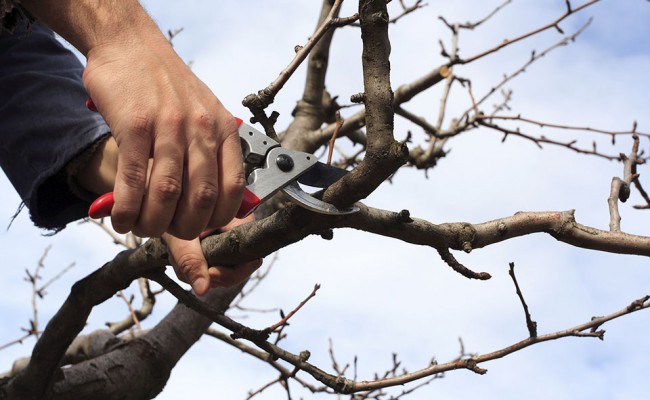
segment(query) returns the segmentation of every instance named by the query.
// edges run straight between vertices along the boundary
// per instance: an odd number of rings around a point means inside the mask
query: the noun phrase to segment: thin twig
[[[495,120],[517,121],[530,124],[535,125],[541,128],[549,128],[582,132],[594,133],[607,135],[613,137],[620,135],[635,135],[650,138],[650,133],[637,132],[636,129],[625,131],[627,130],[620,131],[600,129],[586,126],[582,126],[545,122],[523,117],[520,115],[481,115],[478,119]]]
[[[336,111],[336,126],[331,138],[329,142],[329,149],[327,161],[327,165],[331,165],[332,155],[333,157],[334,145],[336,140],[340,129],[343,124],[343,121],[340,115],[340,111]]]
[[[280,72],[279,76],[265,88],[261,90],[256,94],[248,95],[243,101],[243,105],[251,110],[256,119],[261,122],[263,110],[272,103],[275,97],[306,58],[319,40],[331,29],[352,23],[358,19],[358,14],[348,18],[335,18],[342,4],[343,0],[336,0],[333,5],[328,17],[304,45],[296,48],[296,52],[294,58],[284,70]]]
[[[232,339],[230,335],[226,333],[210,327],[206,332],[206,334],[240,350],[240,351],[266,363],[279,372],[281,377],[287,377],[291,375],[292,371],[284,367],[278,362],[268,353],[254,348],[241,341]],[[293,379],[312,393],[320,393],[324,392],[329,393],[333,393],[327,386],[315,386],[302,379],[294,374]],[[265,389],[271,386],[270,384],[265,384],[262,388],[249,392],[247,399],[249,399],[260,393]],[[272,384],[278,383],[280,379],[275,379]]]
[[[292,355],[284,350],[267,347],[267,349],[284,360],[294,365],[299,366],[320,381],[331,387],[339,393],[355,393],[401,385],[445,372],[460,369],[467,369],[482,375],[488,371],[477,365],[493,360],[499,359],[533,345],[566,337],[591,337],[604,339],[604,331],[597,328],[610,321],[650,307],[649,296],[644,296],[621,310],[603,317],[596,317],[587,322],[568,329],[534,337],[529,337],[511,345],[493,352],[461,359],[456,359],[450,362],[442,364],[435,363],[415,372],[403,374],[399,376],[377,380],[354,381],[337,376],[329,374],[308,363],[301,360],[298,356]]]
[[[509,274],[512,279],[515,286],[516,292],[519,298],[524,310],[527,328],[529,332],[530,337],[533,338],[537,337],[537,322],[533,321],[529,311],[529,309],[519,285],[514,271],[515,266],[514,262],[509,262]]]
[[[1,345],[0,346],[0,351],[1,351],[14,345],[21,344],[23,343],[23,341],[30,337],[34,335],[34,333],[28,332],[26,334],[19,338],[5,344]]]
[[[630,195],[630,186],[633,181],[638,181],[639,176],[636,172],[636,165],[641,162],[638,157],[639,145],[639,138],[636,134],[632,136],[634,141],[629,157],[621,153],[619,156],[624,166],[623,178],[614,177],[611,184],[610,195],[608,198],[608,203],[610,215],[610,231],[619,233],[621,229],[620,225],[621,219],[618,206],[618,201],[626,202]]]
[[[437,248],[439,254],[444,262],[452,268],[452,269],[465,277],[470,279],[487,280],[491,278],[490,274],[486,272],[476,272],[471,270],[460,263],[451,253],[448,248],[444,248],[440,247],[442,248]],[[469,245],[469,242],[466,243]]]
[[[132,295],[131,300],[127,299],[123,292],[124,291],[118,291],[118,296],[123,299],[127,306],[133,322],[137,328],[137,330],[141,332],[142,330],[139,320],[136,314],[136,312],[132,305],[133,296]]]
[[[591,18],[585,23],[579,29],[572,34],[567,36],[540,52],[533,51],[529,59],[523,65],[513,72],[504,76],[502,80],[488,91],[484,96],[477,101],[475,100],[470,90],[470,95],[472,103],[471,107],[461,114],[458,120],[463,121],[469,118],[470,111],[474,111],[475,118],[489,118],[497,113],[492,113],[488,116],[483,115],[478,112],[478,106],[482,104],[507,83],[522,74],[533,64],[554,50],[567,45],[571,42],[575,41],[578,36],[591,24],[592,20]],[[441,136],[444,134],[438,134]]]
[[[473,30],[487,21],[493,17],[501,10],[507,6],[513,0],[506,0],[501,4],[494,9],[487,15],[483,18],[475,22],[468,22],[461,24],[457,23],[453,24],[449,23],[442,15],[438,17],[448,28],[455,32],[456,32],[460,29]]]
[[[317,291],[320,289],[320,285],[316,284],[311,292],[297,307],[284,317],[277,323],[263,330],[263,332],[268,333],[275,332],[279,328],[287,325],[288,320],[300,310],[309,300],[315,296]]]
[[[423,0],[416,0],[414,4],[410,6],[406,6],[403,1],[404,0],[400,0],[400,4],[402,8],[402,12],[398,15],[394,17],[389,20],[389,23],[397,23],[400,19],[413,12],[428,5],[429,4],[423,3]]]
[[[496,46],[492,48],[465,59],[458,60],[460,64],[467,64],[496,52],[505,47],[523,40],[542,32],[551,29],[559,29],[559,23],[571,15],[588,7],[599,2],[601,0],[592,0],[586,3],[585,3],[574,9],[569,9],[561,16],[555,20],[543,26],[528,32],[512,39],[506,39]]]
[[[591,149],[581,148],[576,146],[577,140],[572,140],[567,142],[563,142],[550,139],[544,136],[537,137],[523,133],[519,128],[511,129],[498,125],[494,123],[490,123],[482,119],[477,119],[476,122],[478,125],[490,128],[494,130],[502,132],[504,136],[502,140],[505,141],[508,136],[516,136],[530,141],[536,144],[541,149],[543,149],[542,144],[548,144],[556,146],[564,147],[577,153],[582,154],[591,155],[612,161],[619,160],[619,156],[599,152],[594,142]]]

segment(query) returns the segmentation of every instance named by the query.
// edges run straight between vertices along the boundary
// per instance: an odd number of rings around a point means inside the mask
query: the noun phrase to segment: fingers
[[[218,286],[229,287],[236,285],[244,281],[256,270],[262,265],[262,259],[258,259],[233,266],[214,266],[209,268],[202,252],[200,242],[198,238],[190,241],[183,240],[167,234],[162,236],[166,242],[170,255],[170,261],[178,278],[184,282],[189,283],[192,287],[193,291],[199,296],[205,295],[210,287],[216,287]]]
[[[126,135],[127,139],[117,142],[118,148],[118,158],[116,178],[114,190],[115,202],[112,212],[112,226],[118,233],[125,233],[131,231],[138,221],[144,195],[148,169],[148,161],[151,145],[150,135],[141,133],[138,129],[133,129],[131,133]],[[144,125],[144,130],[150,129]]]
[[[140,236],[159,236],[166,232],[186,240],[193,238],[208,227],[222,226],[232,219],[240,206],[245,184],[240,142],[236,124],[230,114],[226,112],[218,124],[216,118],[203,115],[196,118],[193,123],[168,123],[161,126],[147,127],[129,134],[118,136],[119,155],[115,189],[115,205],[112,215],[114,228],[121,233],[132,231]],[[149,179],[147,179],[147,162],[153,146],[153,161]]]
[[[169,135],[163,136],[157,141],[154,149],[152,166],[147,191],[143,201],[137,225],[134,229],[134,233],[140,236],[159,236],[168,231],[177,209],[177,203],[181,197],[183,189],[183,177],[185,154],[182,147],[168,139]]]
[[[221,190],[214,211],[211,216],[210,221],[210,227],[219,227],[228,224],[234,217],[237,213],[242,201],[244,190],[246,186],[246,180],[243,165],[243,160],[241,146],[241,141],[237,131],[237,127],[233,117],[229,121],[229,128],[231,132],[226,138],[219,150],[218,155],[218,159],[220,162],[218,173]]]
[[[196,118],[197,126],[208,133],[201,135],[194,135],[188,146],[188,152],[184,191],[179,201],[169,232],[174,235],[186,239],[196,237],[198,233],[209,227],[213,228],[225,224],[233,218],[240,204],[244,186],[242,159],[237,128],[233,118],[229,113],[225,113],[219,119],[205,112]],[[222,179],[223,174],[231,176],[242,175],[242,179]],[[224,152],[224,147],[228,147],[228,151]]]
[[[156,44],[132,43],[125,48],[118,42],[89,51],[87,66],[84,75],[84,83],[95,104],[108,124],[118,147],[118,159],[114,191],[115,204],[112,211],[113,228],[122,234],[131,231],[140,236],[159,236],[164,232],[187,240],[197,237],[204,229],[225,224],[234,217],[239,207],[245,185],[239,137],[234,119],[210,90],[198,79],[166,42]],[[153,158],[149,182],[147,170],[149,158]]]
[[[183,281],[190,284],[195,293],[199,296],[205,295],[210,287],[210,276],[208,272],[208,266],[202,251],[199,238],[189,241],[183,240],[167,234],[162,236],[167,244],[170,255],[170,260],[178,278]]]
[[[262,264],[262,259],[257,259],[255,260],[229,267],[215,266],[209,268],[210,281],[212,287],[220,286],[227,287],[231,287],[241,283],[248,279],[250,275],[258,269]]]

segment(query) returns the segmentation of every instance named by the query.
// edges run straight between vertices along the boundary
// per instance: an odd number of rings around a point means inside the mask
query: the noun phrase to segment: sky
[[[520,285],[541,334],[575,326],[595,316],[613,313],[649,292],[650,270],[647,258],[623,256],[572,248],[544,234],[531,235],[455,256],[468,267],[494,275],[488,282],[469,281],[450,270],[433,250],[355,231],[337,230],[331,242],[313,236],[280,251],[268,278],[245,303],[248,307],[293,309],[319,282],[320,292],[294,317],[283,345],[295,353],[309,348],[313,362],[330,371],[329,344],[332,340],[338,364],[351,363],[357,356],[359,380],[390,368],[393,352],[409,372],[426,366],[433,358],[445,363],[459,354],[459,337],[469,353],[486,353],[505,347],[528,336],[522,310],[508,274],[508,264],[514,261]],[[576,211],[577,222],[600,229],[608,229],[607,199],[612,177],[622,175],[622,164],[545,146],[543,150],[529,143],[482,129],[452,139],[445,148],[450,152],[428,175],[406,168],[364,201],[369,206],[397,211],[408,208],[412,216],[435,223],[464,221],[479,223],[525,211]],[[611,130],[629,130],[635,120],[640,132],[649,132],[650,71],[650,3],[642,0],[604,0],[560,24],[568,35],[593,17],[590,27],[573,43],[545,56],[507,86],[513,93],[510,114],[557,123],[596,127]],[[177,51],[235,115],[248,119],[249,113],[240,104],[243,97],[268,85],[291,60],[295,44],[303,44],[314,30],[320,3],[293,0],[222,2],[199,0],[178,3],[147,1],[142,2],[163,30],[184,28],[173,42]],[[646,333],[650,312],[641,312],[606,324],[606,339],[570,338],[538,345],[481,366],[489,370],[483,377],[467,371],[451,372],[405,398],[416,400],[434,398],[531,399],[643,399],[650,387],[645,375],[650,344]],[[6,268],[0,284],[0,345],[20,337],[32,314],[30,285],[23,280],[26,268],[32,270],[50,245],[43,272],[44,282],[74,261],[75,267],[51,286],[46,297],[38,303],[38,317],[43,325],[64,300],[71,284],[112,258],[121,249],[94,225],[72,224],[54,237],[44,236],[22,212],[8,230],[0,230],[0,248]],[[239,399],[277,377],[272,369],[206,336],[182,359],[158,399],[204,398]],[[449,48],[450,34],[437,17],[442,14],[449,22],[476,21],[488,13],[501,1],[474,0],[450,2],[430,0],[428,6],[390,26],[392,83],[395,88],[441,64],[439,39]],[[477,30],[461,32],[460,55],[467,57],[556,19],[566,9],[564,0],[516,0]],[[541,51],[563,37],[554,29],[476,63],[456,68],[455,74],[472,80],[473,91],[478,97],[529,59],[532,50]],[[350,95],[362,91],[359,30],[350,26],[334,34],[327,88],[345,104]],[[278,96],[271,109],[280,112],[278,127],[286,127],[305,78],[302,67]],[[649,235],[650,212],[631,209],[641,200],[636,193],[621,207],[623,231]],[[406,109],[436,121],[441,88],[433,88],[405,105]],[[90,315],[87,331],[101,328],[107,320],[121,320],[127,311],[120,299],[113,299]],[[8,225],[20,201],[5,177],[0,176],[0,224]],[[32,338],[0,352],[0,372],[9,369],[14,359],[30,354]],[[466,92],[457,87],[450,100],[447,122],[471,105]],[[599,137],[598,148],[612,154],[631,151],[631,139],[621,137],[613,147],[608,137]],[[244,322],[258,328],[277,322],[277,312],[249,316]],[[421,130],[397,117],[395,135],[399,140],[412,131],[415,139],[422,138]],[[163,295],[156,306],[153,321],[174,305],[174,299]],[[258,399],[287,398],[278,386],[265,390]],[[291,387],[294,398],[326,398],[305,392],[294,382]],[[594,137],[582,132],[570,135],[589,148]],[[545,135],[566,139],[570,133],[544,128]],[[341,14],[354,14],[356,2],[347,0]],[[501,100],[496,97],[485,104],[486,111]],[[399,2],[392,1],[390,12],[395,13]],[[642,183],[648,167],[639,168]],[[646,138],[641,147],[650,152]]]

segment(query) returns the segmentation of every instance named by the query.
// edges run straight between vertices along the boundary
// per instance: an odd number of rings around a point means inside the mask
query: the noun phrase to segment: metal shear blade
[[[300,206],[315,212],[332,215],[343,215],[353,213],[359,210],[356,206],[340,209],[333,205],[315,198],[302,190],[297,182],[316,187],[327,187],[346,175],[348,171],[318,162],[315,156],[308,153],[282,148],[280,144],[239,119],[239,130],[245,162],[252,168],[247,178],[248,184],[247,189],[257,196],[260,203],[271,197],[277,191],[281,190]]]
[[[345,175],[348,171],[320,163],[313,154],[281,148],[279,143],[247,124],[243,123],[241,119],[236,119],[239,128],[238,132],[241,140],[243,157],[248,170],[248,182],[243,199],[237,214],[237,218],[242,218],[251,213],[264,201],[268,199],[275,193],[282,190],[299,205],[307,209],[320,213],[334,215],[350,214],[359,210],[356,206],[340,209],[333,205],[317,199],[303,191],[298,185],[298,181],[310,186],[327,187]],[[110,216],[114,203],[113,193],[109,192],[101,196],[93,202],[88,211],[90,218],[100,218]]]
[[[335,215],[342,215],[351,214],[360,211],[358,207],[353,206],[340,209],[329,203],[327,203],[315,198],[302,190],[296,182],[292,182],[281,190],[298,204],[303,207],[312,211],[324,214]]]

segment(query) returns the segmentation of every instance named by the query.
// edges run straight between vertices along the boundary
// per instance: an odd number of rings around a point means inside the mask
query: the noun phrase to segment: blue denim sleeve
[[[68,222],[85,217],[89,205],[87,201],[75,195],[70,188],[65,167],[72,160],[110,132],[101,116],[86,109],[85,101],[88,96],[82,82],[83,67],[77,57],[59,43],[49,29],[37,23],[30,26],[18,27],[12,34],[0,32],[0,165],[28,208],[33,222],[39,227],[55,230],[62,229]]]

